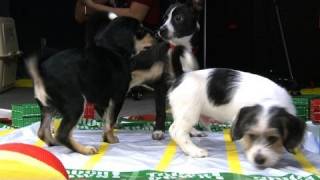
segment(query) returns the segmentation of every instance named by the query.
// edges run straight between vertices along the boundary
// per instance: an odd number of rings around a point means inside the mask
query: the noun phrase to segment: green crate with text
[[[310,95],[312,94],[308,95],[292,96],[293,102],[296,108],[296,112],[298,117],[304,120],[310,120],[310,103],[312,99],[315,99],[320,98],[320,95]]]
[[[37,122],[41,120],[41,114],[39,106],[36,104],[15,104],[13,105],[12,106],[12,126],[19,128],[27,126],[33,123]]]

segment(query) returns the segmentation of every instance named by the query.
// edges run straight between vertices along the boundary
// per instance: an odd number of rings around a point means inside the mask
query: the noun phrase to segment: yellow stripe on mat
[[[38,138],[36,142],[35,141],[34,145],[42,148],[46,146],[46,143],[40,139]]]
[[[91,156],[90,158],[85,164],[83,168],[85,170],[91,170],[95,167],[98,162],[99,164],[99,162],[105,154],[105,153],[107,150],[109,146],[109,144],[107,143],[102,143],[99,148],[99,150],[97,154]]]
[[[155,170],[158,171],[165,171],[168,167],[170,163],[174,157],[176,153],[177,149],[177,146],[175,142],[171,139],[166,148],[164,154],[161,159],[158,165],[157,165]]]
[[[318,171],[317,168],[308,160],[300,149],[298,149],[294,155],[294,157],[299,163],[303,169],[304,170],[311,173],[315,174],[320,175],[319,169]]]
[[[1,130],[0,133],[0,137],[3,136],[5,136],[13,132],[15,130],[13,129],[4,129],[6,130]]]
[[[224,138],[226,146],[226,150],[228,162],[229,167],[231,172],[234,173],[241,174],[242,172],[242,171],[238,154],[235,143],[232,142],[230,134],[230,129],[224,129],[223,134],[224,132]]]
[[[91,156],[90,158],[85,164],[83,168],[85,170],[92,170],[96,165],[97,164],[99,163],[105,154],[108,149],[108,148],[110,144],[108,143],[103,142],[100,146],[97,154]],[[113,129],[113,132],[115,133],[119,130],[117,129]]]

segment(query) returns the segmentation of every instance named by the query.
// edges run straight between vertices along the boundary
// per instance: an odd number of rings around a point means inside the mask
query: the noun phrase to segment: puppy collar
[[[176,47],[176,45],[172,43],[169,43],[169,49],[174,50]],[[197,51],[197,48],[193,47],[192,48],[192,53],[195,55]]]
[[[175,44],[169,43],[169,49],[170,49],[174,50],[176,46]]]
[[[198,49],[195,47],[192,48],[192,53],[195,55],[196,54]]]

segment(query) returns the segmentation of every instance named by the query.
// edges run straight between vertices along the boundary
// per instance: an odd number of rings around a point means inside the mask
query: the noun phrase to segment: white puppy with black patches
[[[199,122],[200,115],[211,117],[220,122],[232,124],[231,135],[233,140],[240,140],[248,160],[255,165],[259,167],[269,167],[275,165],[279,160],[285,149],[290,152],[300,144],[303,138],[305,127],[305,122],[297,118],[294,106],[291,97],[286,90],[267,78],[254,74],[229,69],[219,68],[189,72],[182,75],[172,86],[168,95],[169,101],[172,111],[174,121],[169,130],[171,136],[185,153],[193,157],[204,157],[208,156],[208,152],[204,149],[197,147],[191,140],[189,134],[194,132],[193,126]]]

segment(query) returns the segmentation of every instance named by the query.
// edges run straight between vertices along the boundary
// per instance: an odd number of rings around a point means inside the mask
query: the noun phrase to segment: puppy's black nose
[[[159,33],[158,31],[158,35],[162,38],[167,38],[168,33],[168,29],[166,28],[160,28]]]
[[[254,159],[256,164],[260,165],[264,164],[266,160],[265,157],[260,154],[259,154],[254,158],[256,159]]]
[[[157,31],[155,34],[155,38],[157,39],[161,39],[160,31]]]

